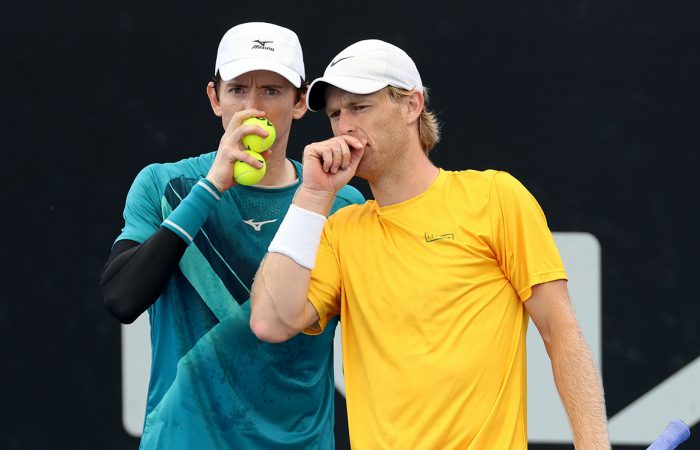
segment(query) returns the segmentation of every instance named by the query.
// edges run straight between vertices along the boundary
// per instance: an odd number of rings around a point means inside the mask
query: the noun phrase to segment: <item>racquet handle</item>
[[[688,439],[690,435],[690,431],[687,425],[679,420],[675,419],[667,425],[665,430],[646,450],[672,450]]]

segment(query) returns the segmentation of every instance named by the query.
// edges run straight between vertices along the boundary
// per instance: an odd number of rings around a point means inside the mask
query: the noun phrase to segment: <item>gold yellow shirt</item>
[[[319,314],[322,328],[331,316],[340,314],[350,437],[353,449],[527,449],[526,390],[526,335],[528,316],[522,304],[530,297],[533,285],[567,277],[543,212],[534,198],[516,179],[504,172],[486,171],[441,172],[432,185],[419,196],[389,207],[379,207],[374,201],[347,207],[330,217],[325,226],[308,296]]]

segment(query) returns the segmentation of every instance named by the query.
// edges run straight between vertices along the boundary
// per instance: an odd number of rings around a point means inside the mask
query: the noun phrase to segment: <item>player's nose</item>
[[[338,128],[341,134],[351,134],[355,129],[355,125],[353,120],[350,114],[346,114],[341,111],[338,118]]]
[[[248,95],[247,94],[245,101],[245,108],[248,109],[261,109],[261,104],[260,100],[257,95],[256,95],[252,93]]]

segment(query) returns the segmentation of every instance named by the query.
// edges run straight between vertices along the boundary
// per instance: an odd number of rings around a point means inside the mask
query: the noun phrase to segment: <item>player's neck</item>
[[[414,153],[393,164],[380,176],[369,182],[372,193],[379,206],[384,207],[408,200],[426,191],[432,184],[439,174],[439,170],[422,151]]]
[[[267,166],[265,178],[258,184],[265,186],[280,186],[287,185],[296,180],[297,176],[296,171],[293,164],[286,159],[286,153],[284,150],[275,149],[274,148],[266,162]]]

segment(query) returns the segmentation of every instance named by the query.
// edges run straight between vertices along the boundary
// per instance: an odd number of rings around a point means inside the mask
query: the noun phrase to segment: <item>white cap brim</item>
[[[386,81],[381,81],[363,78],[344,76],[324,76],[313,81],[309,87],[307,95],[307,106],[310,111],[317,111],[323,109],[326,103],[325,96],[325,90],[328,85],[332,85],[350,93],[363,95],[373,93],[378,91],[389,85]]]
[[[277,73],[288,80],[298,89],[301,85],[302,77],[292,69],[280,63],[268,59],[250,58],[235,60],[224,64],[218,69],[222,80],[227,81],[237,77],[243,74],[257,70],[265,70]]]

